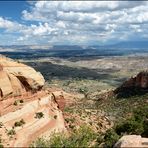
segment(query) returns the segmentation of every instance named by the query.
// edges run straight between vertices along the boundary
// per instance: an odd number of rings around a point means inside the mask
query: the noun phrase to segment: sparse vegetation
[[[22,126],[26,123],[25,122],[22,118],[20,121],[16,121],[14,124],[14,127]]]
[[[117,141],[121,136],[128,134],[134,134],[141,135],[145,137],[148,137],[148,122],[147,124],[148,116],[148,106],[146,106],[148,105],[144,106],[140,108],[136,108],[133,112],[132,116],[130,118],[123,121],[114,126],[113,129],[107,131],[105,134],[104,138],[105,146],[110,147],[112,147]]]
[[[42,138],[37,139],[31,146],[34,147],[92,147],[99,146],[103,143],[105,147],[112,147],[121,136],[125,134],[139,134],[143,136],[148,137],[148,112],[147,107],[142,107],[147,103],[148,95],[142,96],[137,96],[131,97],[127,99],[123,98],[112,98],[112,97],[104,99],[100,94],[103,90],[118,87],[125,79],[134,74],[139,70],[144,68],[144,66],[137,66],[135,58],[112,58],[99,59],[99,63],[96,59],[89,59],[88,61],[86,57],[83,63],[81,57],[74,59],[77,62],[73,62],[71,58],[64,60],[60,59],[62,65],[58,65],[59,62],[56,62],[56,58],[51,60],[49,57],[50,62],[46,61],[46,62],[38,60],[37,62],[28,62],[28,64],[34,66],[36,70],[41,71],[46,79],[50,84],[50,86],[60,87],[64,90],[71,92],[76,92],[80,94],[85,99],[78,99],[77,104],[74,106],[67,107],[63,110],[68,114],[75,114],[75,117],[79,116],[81,121],[83,120],[85,124],[86,119],[90,127],[94,126],[94,120],[87,120],[90,114],[85,112],[84,109],[89,109],[91,114],[92,109],[98,111],[102,110],[106,117],[110,117],[109,120],[113,121],[115,124],[113,128],[108,130],[105,134],[96,134],[93,130],[88,127],[84,126],[79,128],[75,126],[75,118],[70,117],[65,119],[69,126],[71,135],[67,136],[63,134],[55,134],[50,140],[46,140]],[[14,123],[13,129],[8,131],[8,135],[15,135],[15,127],[21,126],[26,123],[20,120],[20,121]],[[41,111],[35,114],[35,118],[40,119],[44,117],[44,115]],[[14,102],[15,106],[19,105],[25,101],[23,100],[18,100]],[[57,115],[51,117],[56,120],[57,119]],[[93,116],[97,116],[100,114],[94,113]],[[142,65],[139,61],[140,61],[141,57],[137,61]],[[129,62],[129,60],[131,64],[124,64]],[[131,67],[131,65],[135,65],[135,67]],[[100,126],[104,126],[101,122]],[[143,59],[146,61],[148,59]],[[145,66],[147,69],[147,64]],[[134,64],[131,63],[134,61]]]
[[[110,129],[105,133],[104,140],[104,144],[105,142],[104,146],[107,147],[113,147],[113,145],[117,142],[120,137],[114,130],[115,129]],[[103,142],[103,141],[102,140],[102,142]]]
[[[54,119],[57,119],[57,115],[54,115]]]
[[[65,118],[65,120],[68,124],[69,122],[74,123],[75,121],[75,119],[73,118]]]
[[[0,143],[0,148],[3,148],[4,147],[2,143]]]
[[[5,147],[3,146],[1,136],[0,137],[0,148],[1,148]]]
[[[84,94],[84,97],[87,98],[88,96],[88,88],[84,87],[85,88],[80,88],[78,92]]]
[[[0,122],[0,128],[2,128],[3,124],[4,123]]]
[[[69,107],[65,107],[64,110],[64,112],[71,113],[73,112],[73,109]]]
[[[20,103],[24,103],[24,99],[23,101],[21,98]]]
[[[41,112],[37,112],[35,116],[35,118],[38,118],[39,119],[44,117],[44,114]]]
[[[16,106],[25,102],[21,99],[22,100],[15,100],[13,104],[14,105]]]
[[[8,135],[12,136],[16,134],[15,130],[13,128],[9,130],[8,129],[7,135]]]
[[[78,129],[73,131],[70,137],[65,136],[67,135],[60,134],[56,134],[52,136],[50,140],[46,140],[42,138],[37,139],[37,141],[36,141],[30,146],[35,147],[88,147],[93,146],[94,143],[93,142],[95,141],[96,135],[89,127],[85,126],[83,126]]]
[[[13,104],[13,105],[17,106],[18,104],[19,103],[15,100]]]

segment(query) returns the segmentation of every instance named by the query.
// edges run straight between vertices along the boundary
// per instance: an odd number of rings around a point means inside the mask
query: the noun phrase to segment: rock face
[[[133,148],[138,147],[148,147],[148,138],[143,138],[139,135],[128,135],[121,137],[117,143],[116,143],[114,147],[117,148],[124,148],[128,147],[132,148],[133,146]]]
[[[118,97],[128,97],[134,95],[139,95],[144,94],[148,92],[148,71],[144,71],[146,72],[141,72],[138,74],[136,75],[138,76],[133,77],[126,81],[119,87],[117,89],[116,88],[114,92],[117,96]]]
[[[44,96],[39,99],[34,97],[34,99],[19,105],[15,106],[13,104],[13,107],[17,109],[14,111],[10,111],[4,115],[0,116],[0,121],[3,125],[0,129],[2,144],[6,147],[28,147],[32,141],[34,141],[37,137],[42,136],[40,137],[45,136],[49,137],[53,132],[63,132],[66,130],[65,127],[63,115],[61,110],[59,110],[57,103],[55,103],[52,99],[52,94],[49,94]],[[25,122],[25,123],[22,127],[16,126],[14,126],[16,122],[19,122],[22,118]],[[44,117],[38,118],[36,117],[36,113],[42,113]],[[13,129],[15,131],[15,135],[9,135],[8,132]]]
[[[3,99],[6,97],[11,96],[19,96],[23,94],[28,91],[32,91],[33,92],[38,90],[41,89],[44,84],[45,81],[42,75],[38,72],[37,72],[32,68],[24,64],[19,63],[12,60],[3,56],[0,56],[0,98]]]
[[[47,89],[42,89],[45,81],[42,75],[29,66],[16,62],[6,57],[0,56],[0,130],[1,136],[0,134],[0,139],[4,147],[28,147],[31,142],[40,136],[50,136],[54,132],[62,132],[66,131],[63,115],[62,111],[59,109],[64,109],[64,93],[61,94],[61,91],[55,91],[53,90],[49,92]],[[15,122],[16,123],[20,122],[22,119],[24,126],[16,126]],[[37,114],[43,116],[38,117]],[[9,133],[9,132],[13,131],[13,134]],[[53,100],[53,96],[55,97]]]

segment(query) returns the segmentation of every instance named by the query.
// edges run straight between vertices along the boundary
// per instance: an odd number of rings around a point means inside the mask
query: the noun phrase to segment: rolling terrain
[[[147,50],[142,54],[139,49],[135,49],[131,50],[127,49],[123,52],[123,50],[104,50],[92,49],[91,51],[88,49],[67,51],[67,49],[61,50],[46,50],[46,51],[37,49],[36,51],[24,52],[23,51],[1,52],[9,57],[13,57],[18,63],[24,63],[24,64],[32,67],[43,75],[45,82],[43,90],[50,90],[50,97],[48,94],[48,98],[52,98],[52,91],[55,95],[58,89],[60,93],[55,97],[58,104],[62,106],[62,113],[57,109],[54,114],[59,114],[61,121],[65,120],[64,125],[74,140],[76,135],[81,137],[88,138],[85,146],[113,146],[122,135],[117,132],[116,126],[120,126],[122,122],[127,120],[131,116],[133,116],[135,110],[139,109],[145,113],[147,108],[144,111],[140,108],[147,107],[147,101],[148,97],[147,93],[140,95],[136,94],[127,98],[121,97],[117,98],[113,93],[114,91],[132,77],[136,76],[139,72],[148,70],[148,59]],[[20,135],[26,132],[31,127],[30,124],[36,122],[36,124],[32,124],[32,127],[46,120],[47,124],[51,128],[50,122],[53,122],[48,117],[49,111],[48,113],[49,103],[48,103],[34,109],[34,111],[30,113],[30,117],[23,115],[23,117],[27,123],[20,129],[16,127],[16,132],[20,131]],[[41,135],[39,139],[31,144],[35,147],[42,145],[48,146],[52,144],[54,146],[58,144],[55,138],[49,145],[47,135]],[[131,123],[136,124],[136,128],[143,128],[144,130],[135,132],[136,134],[147,135],[145,132],[145,122],[146,120],[144,115],[141,125],[137,125],[137,120]],[[46,117],[35,122],[34,116],[35,112],[42,112]],[[9,144],[12,145],[17,145],[20,143],[14,143],[19,135],[18,132],[12,139]],[[45,131],[48,127],[42,130],[35,127],[33,133]],[[30,102],[25,102],[23,106],[35,103],[36,98]],[[65,146],[68,146],[67,140],[72,143],[71,139],[61,139],[61,141],[65,140]],[[26,142],[25,143],[29,144],[39,136],[37,136]],[[91,135],[83,135],[89,127],[93,131],[88,131],[86,132]],[[17,121],[18,117],[12,114],[14,117],[14,121]],[[61,102],[58,102],[58,98],[65,99]],[[56,121],[55,126],[61,128]],[[86,129],[80,128],[85,124]],[[4,125],[10,127],[9,122]],[[131,130],[128,134],[135,134]],[[45,95],[42,99],[46,101]],[[126,91],[129,87],[122,90]],[[77,145],[81,147],[85,145]],[[91,138],[88,136],[93,135]],[[109,138],[110,135],[113,139]],[[5,144],[9,142],[6,141]],[[28,138],[29,140],[29,133]]]

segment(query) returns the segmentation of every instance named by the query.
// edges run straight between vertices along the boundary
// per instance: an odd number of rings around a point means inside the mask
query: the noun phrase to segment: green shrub
[[[37,112],[35,118],[38,118],[39,119],[44,117],[44,114],[42,112],[38,112],[38,114]]]
[[[21,126],[21,123],[17,121],[14,123],[15,128],[16,127]]]
[[[11,136],[16,134],[15,130],[13,129],[9,130],[7,133],[7,135],[11,135]]]
[[[48,147],[58,147],[56,148],[61,147],[67,147],[65,146],[69,143],[68,142],[65,136],[66,135],[59,134],[55,134],[57,135],[53,135],[50,140],[49,143]]]
[[[24,101],[22,100],[20,100],[20,103],[24,103]]]
[[[127,119],[126,120],[121,122],[122,123],[119,123],[115,126],[114,126],[112,130],[108,130],[105,135],[104,138],[105,145],[108,147],[112,147],[122,135],[129,134],[134,134],[141,135],[145,137],[148,137],[148,106],[144,106],[140,108],[137,108],[134,110],[131,118]]]
[[[134,116],[136,121],[142,121],[140,120],[144,121],[147,117],[148,119],[148,106],[147,105],[142,107],[141,107],[134,110]]]
[[[67,107],[65,107],[64,110],[64,112],[73,113],[73,110],[71,108]]]
[[[2,128],[3,124],[4,123],[0,122],[0,128]]]
[[[147,137],[148,137],[148,120],[144,121],[143,125],[144,129],[144,133],[143,131],[142,136]]]
[[[57,115],[54,115],[54,119],[57,119]]]
[[[22,126],[22,125],[26,123],[25,122],[22,118],[20,121],[16,121],[14,124],[15,127]]]
[[[22,119],[19,121],[23,124],[25,124],[25,123],[24,119]]]
[[[12,104],[16,106],[18,105],[18,102],[16,101]]]
[[[32,144],[33,147],[89,147],[96,138],[96,134],[88,127],[86,126],[82,126],[84,127],[81,127],[77,130],[73,131],[73,132],[70,137],[66,137],[65,135],[61,134],[54,134],[51,138],[50,140],[46,140],[42,138],[39,139]]]
[[[94,139],[95,141],[96,135],[93,131],[92,129],[87,126],[83,126],[81,127],[77,130],[76,131],[72,136],[73,142],[74,140],[74,146],[76,144],[77,147],[88,147],[91,143]]]
[[[43,138],[39,138],[28,147],[40,147],[38,148],[43,147],[49,147],[49,145],[50,145],[48,140],[46,140]]]
[[[3,144],[1,142],[0,144],[0,148],[4,148]]]
[[[0,148],[1,148],[5,147],[2,145],[2,140],[0,136]]]
[[[80,127],[77,131],[76,129],[69,138],[64,137],[63,135],[59,135],[55,136],[52,137],[50,142],[51,142],[50,146],[53,147],[86,147],[90,146],[91,142],[96,138],[96,134],[88,127],[86,126],[82,126],[84,127]]]
[[[148,106],[142,106],[144,107],[136,108],[133,112],[133,114],[131,118],[124,121],[116,126],[115,131],[116,129],[117,134],[121,135],[124,134],[131,134],[146,135],[148,136],[147,132],[148,128],[147,126],[148,122],[147,124],[148,116]]]
[[[108,147],[113,147],[113,146],[118,140],[120,138],[118,134],[112,129],[108,130],[105,134],[104,138],[105,146]]]
[[[14,105],[16,106],[20,104],[18,103],[23,103],[25,102],[21,99],[22,100],[15,100],[13,104]]]
[[[140,135],[144,132],[144,130],[142,122],[139,122],[133,119],[128,119],[130,120],[127,120],[122,123],[117,125],[115,129],[117,134],[119,135],[128,134],[139,134],[137,135],[141,134]]]

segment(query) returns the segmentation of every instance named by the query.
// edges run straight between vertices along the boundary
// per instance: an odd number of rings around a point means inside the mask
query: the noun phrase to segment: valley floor
[[[77,57],[64,59],[60,58],[44,58],[25,60],[20,60],[23,62],[33,67],[37,70],[41,72],[50,86],[54,86],[61,87],[66,90],[72,92],[70,91],[78,92],[82,90],[80,89],[85,89],[90,93],[99,92],[103,90],[110,89],[117,87],[121,84],[127,79],[135,75],[139,72],[148,69],[148,55],[132,55],[128,56],[120,56],[106,57],[90,58],[84,58]]]

